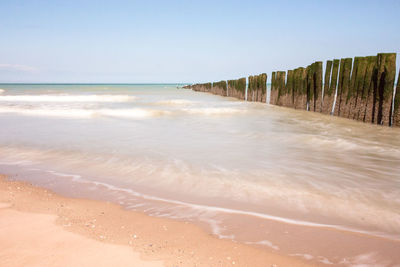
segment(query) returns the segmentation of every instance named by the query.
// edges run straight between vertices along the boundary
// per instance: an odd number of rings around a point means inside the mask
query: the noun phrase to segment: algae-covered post
[[[323,67],[323,63],[320,61],[318,61],[314,63],[314,74],[313,78],[314,82],[314,111],[321,112],[322,112],[322,85]]]
[[[293,74],[294,76],[294,71],[292,70],[288,70],[287,72],[287,76],[285,88],[283,97],[282,102],[283,106],[288,107],[293,107],[293,93],[294,81]]]
[[[293,108],[297,109],[301,109],[302,107],[302,103],[301,105],[302,100],[303,82],[303,76],[304,68],[300,67],[300,68],[295,69],[293,73],[293,81],[294,79],[293,88]]]
[[[239,78],[241,79],[233,80],[229,80],[228,83],[228,96],[237,98],[243,100],[245,99],[246,82],[246,78]]]
[[[377,87],[377,103],[375,106],[375,111],[374,115],[376,119],[376,123],[382,125],[388,125],[391,120],[391,107],[393,96],[393,91],[395,79],[396,69],[396,53],[381,53],[377,55],[377,74],[376,79]]]
[[[343,106],[343,112],[341,112],[340,116],[345,117],[347,117],[347,112],[349,104],[350,85],[351,79],[352,65],[353,59],[351,58],[346,58],[344,64],[344,68],[342,84],[342,93],[341,97]]]
[[[311,106],[313,106],[314,88],[313,75],[314,77],[314,64],[310,64],[312,65],[307,66],[306,71],[307,72],[306,77],[306,85],[307,83],[306,92],[307,99],[306,110],[308,111],[312,109]]]
[[[196,84],[193,86],[193,90],[196,91],[205,92],[209,92],[211,89],[211,83],[202,83],[200,84]]]
[[[284,81],[282,85],[282,73],[281,71],[277,71],[276,74],[276,88],[277,92],[276,105],[282,106],[282,96],[284,92],[285,83]]]
[[[334,63],[330,60],[329,59],[326,63],[325,73],[324,78],[324,84],[323,88],[324,88],[322,96],[322,105],[321,112],[325,114],[329,114],[329,106],[330,106],[328,101],[330,100],[329,98],[331,94],[330,89],[330,82],[332,67],[332,63]]]
[[[239,91],[240,97],[240,99],[245,99],[246,89],[246,78],[244,77],[237,80],[237,88],[236,86],[238,93]]]
[[[351,74],[350,83],[348,89],[347,95],[345,99],[345,103],[344,107],[341,111],[342,115],[342,117],[350,118],[352,116],[350,115],[353,111],[353,107],[356,100],[355,101],[356,93],[356,78],[358,74],[358,69],[359,65],[360,57],[355,57],[354,59],[353,66]]]
[[[257,101],[266,103],[267,93],[267,74],[265,73],[263,73],[255,77],[257,77],[257,88],[258,94]]]
[[[400,72],[399,70],[399,74],[396,88],[395,95],[394,103],[393,112],[392,126],[396,127],[400,127]]]
[[[271,79],[271,85],[270,100],[270,104],[276,105],[278,103],[276,103],[278,95],[278,93],[276,83],[276,72],[272,72]]]
[[[248,83],[247,84],[247,89],[246,96],[247,94],[246,100],[248,101],[252,101],[252,79],[253,81],[252,77],[254,77],[250,75],[247,79]]]
[[[365,76],[367,67],[367,57],[360,57],[358,60],[357,73],[355,77],[354,87],[355,92],[355,96],[353,96],[353,100],[351,103],[351,110],[349,114],[349,118],[352,119],[358,120],[359,119],[360,111],[362,108],[362,103],[363,105],[362,99],[364,91],[363,89]]]
[[[334,110],[334,114],[332,115],[338,116],[339,112],[339,108],[342,91],[342,85],[344,66],[344,58],[342,58],[341,60],[340,58],[340,63],[338,75],[337,91],[335,105]]]
[[[297,101],[299,86],[299,72],[300,68],[297,68],[293,70],[293,85],[292,98],[293,108],[297,108],[297,105],[298,101]]]
[[[247,101],[256,101],[256,94],[257,94],[255,82],[255,76],[252,75],[248,77],[248,82],[247,97]]]
[[[202,84],[201,89],[201,91],[206,92],[211,92],[212,87],[212,83],[210,82],[208,83],[206,83]]]
[[[267,76],[266,72],[261,74],[252,76],[249,76],[249,83],[247,99],[249,101],[266,102],[267,100]]]
[[[337,98],[335,110],[335,115],[340,116],[341,116],[345,113],[341,111],[346,109],[346,100],[349,88],[350,82],[350,77],[352,66],[352,58],[346,58],[341,60],[340,69],[338,89],[338,93]]]
[[[340,60],[338,59],[334,59],[333,62],[332,73],[331,77],[331,81],[329,91],[331,94],[329,100],[327,98],[327,102],[328,102],[330,106],[329,110],[331,115],[334,115],[335,111],[335,99],[337,99],[337,94],[336,92],[338,88],[338,80],[339,72]]]
[[[209,83],[205,83],[204,86],[205,93],[206,92],[211,92],[212,88],[212,84],[210,81]]]
[[[299,87],[295,90],[297,91],[297,95],[295,97],[295,106],[296,108],[306,110],[307,108],[307,71],[309,71],[305,68],[301,67],[298,71],[298,85]]]
[[[285,95],[286,87],[285,89],[286,72],[284,71],[278,71],[277,74],[277,84],[278,90],[277,105],[283,106],[282,105],[282,96]]]
[[[228,95],[227,94],[227,85],[226,81],[218,81],[220,82],[215,82],[212,84],[212,88],[211,92],[214,94],[224,96]]]
[[[234,89],[235,91],[235,85],[237,80],[228,80],[227,83],[227,95],[228,97],[233,96],[234,93],[235,95]]]
[[[365,103],[364,112],[360,113],[359,119],[365,122],[373,122],[375,107],[375,100],[376,92],[375,94],[376,85],[376,81],[375,83],[377,72],[376,66],[377,60],[377,56],[369,56],[371,57],[367,57],[367,68],[364,80],[364,87],[365,97],[364,99]]]

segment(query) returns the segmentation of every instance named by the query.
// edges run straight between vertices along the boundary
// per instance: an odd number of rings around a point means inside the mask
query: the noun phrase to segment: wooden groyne
[[[271,88],[269,100],[269,104],[285,107],[327,114],[375,124],[400,127],[400,89],[399,78],[395,89],[396,63],[396,53],[380,53],[375,56],[371,56],[328,60],[325,65],[325,74],[323,70],[323,61],[317,61],[307,66],[285,71],[273,71],[271,77]],[[256,102],[267,102],[267,73],[252,75],[247,78],[232,80],[189,85],[184,87],[195,91],[206,92],[223,96],[234,97],[238,99]]]

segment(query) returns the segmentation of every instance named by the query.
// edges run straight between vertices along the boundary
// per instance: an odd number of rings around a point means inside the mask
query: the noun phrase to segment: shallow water
[[[227,213],[239,220],[249,217],[306,226],[325,227],[383,237],[390,240],[400,240],[400,129],[376,126],[339,118],[256,103],[252,103],[183,89],[177,89],[177,85],[2,85],[0,93],[0,173],[7,173],[65,193],[96,197],[116,201],[127,208],[145,211],[149,214],[203,222],[209,225],[215,234],[273,247],[268,240],[246,240],[249,236],[240,236],[226,217]]]

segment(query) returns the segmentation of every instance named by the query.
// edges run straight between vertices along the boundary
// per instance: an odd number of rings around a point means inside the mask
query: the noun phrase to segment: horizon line
[[[193,84],[188,82],[187,83],[183,82],[175,82],[177,83],[169,82],[165,83],[159,82],[144,82],[130,83],[123,82],[125,83],[111,82],[110,83],[104,82],[92,82],[94,83],[86,82],[0,82],[0,84],[7,85],[17,85],[15,84],[22,85],[46,84],[51,85],[86,85],[101,84],[128,85],[146,85],[169,84],[173,85],[188,84]]]

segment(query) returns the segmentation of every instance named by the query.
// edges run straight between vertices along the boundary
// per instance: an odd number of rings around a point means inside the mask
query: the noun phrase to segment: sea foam
[[[136,99],[136,97],[127,95],[6,95],[4,96],[0,96],[0,102],[126,102],[131,101]]]
[[[84,109],[64,108],[66,109],[58,108],[32,108],[10,107],[0,107],[0,114],[3,113],[16,114],[28,116],[58,117],[63,118],[79,118],[88,119],[98,117],[113,117],[117,118],[138,119],[156,117],[169,114],[168,111],[155,110],[138,108],[126,109]]]
[[[207,107],[205,108],[200,108],[184,109],[184,111],[191,114],[210,115],[225,115],[239,113],[243,113],[246,111],[244,110],[243,110],[235,108],[223,108],[211,107]]]

